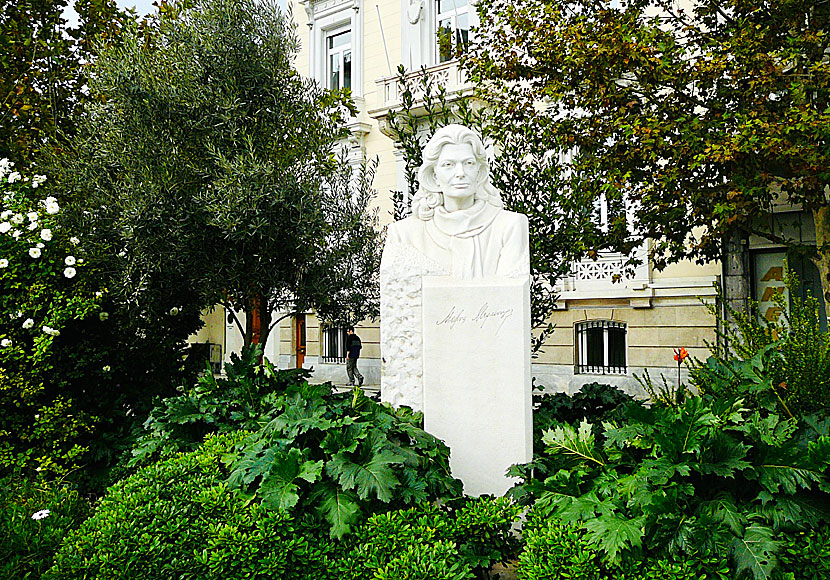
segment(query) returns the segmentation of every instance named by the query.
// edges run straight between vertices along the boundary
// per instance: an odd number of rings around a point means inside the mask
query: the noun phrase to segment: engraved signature
[[[437,326],[449,325],[450,329],[454,329],[458,325],[463,325],[468,323],[475,323],[479,328],[483,328],[488,321],[493,321],[498,323],[494,333],[498,333],[504,324],[513,315],[514,309],[510,308],[499,310],[494,310],[490,308],[488,303],[484,303],[473,317],[469,318],[465,313],[464,309],[459,309],[454,306],[452,306],[446,316],[436,321]]]

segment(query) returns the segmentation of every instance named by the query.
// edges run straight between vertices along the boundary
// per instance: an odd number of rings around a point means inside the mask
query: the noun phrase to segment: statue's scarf
[[[434,242],[442,248],[449,251],[452,257],[452,276],[464,279],[469,279],[483,276],[484,268],[483,254],[480,235],[492,223],[501,210],[483,200],[477,200],[471,208],[449,212],[442,206],[435,207],[433,219],[427,222],[427,231]]]

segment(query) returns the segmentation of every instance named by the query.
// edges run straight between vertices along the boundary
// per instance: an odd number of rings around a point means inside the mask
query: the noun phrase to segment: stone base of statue
[[[423,397],[425,430],[447,443],[451,450],[450,463],[453,475],[463,481],[466,494],[476,496],[485,494],[502,495],[517,481],[504,475],[510,465],[532,460],[532,435],[529,278],[489,278],[467,281],[444,277],[423,277]]]

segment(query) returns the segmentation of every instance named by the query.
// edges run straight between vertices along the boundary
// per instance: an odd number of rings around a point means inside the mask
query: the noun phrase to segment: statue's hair
[[[448,144],[470,144],[476,161],[480,164],[483,174],[479,174],[478,179],[479,183],[475,193],[475,200],[483,200],[499,208],[503,206],[500,192],[493,186],[490,180],[489,166],[484,145],[480,136],[472,130],[459,124],[450,124],[436,131],[425,147],[423,153],[423,162],[418,172],[419,188],[410,203],[412,214],[425,221],[433,218],[435,208],[443,204],[443,195],[435,178],[434,169],[443,147]]]

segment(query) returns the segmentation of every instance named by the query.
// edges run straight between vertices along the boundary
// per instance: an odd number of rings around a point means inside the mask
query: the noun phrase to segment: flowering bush
[[[85,256],[80,240],[64,230],[57,219],[61,209],[56,197],[41,194],[46,178],[41,175],[25,176],[14,168],[13,164],[4,158],[0,163],[0,307],[0,408],[3,418],[0,424],[0,469],[33,469],[62,472],[77,466],[84,447],[77,443],[79,436],[88,431],[91,418],[75,408],[75,400],[60,391],[54,365],[56,345],[67,326],[99,310],[102,293],[90,285]]]

